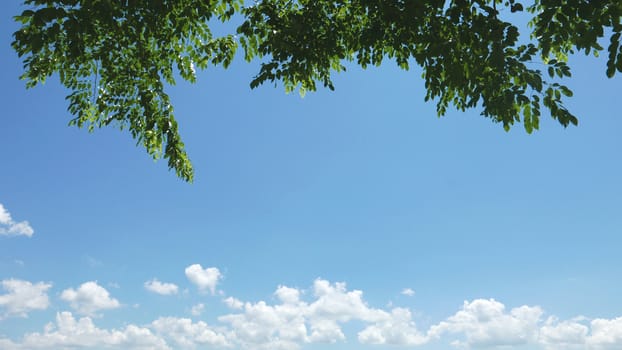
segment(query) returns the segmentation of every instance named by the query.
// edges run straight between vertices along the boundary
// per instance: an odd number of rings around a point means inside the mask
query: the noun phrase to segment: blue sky
[[[194,85],[183,83],[170,89],[181,131],[196,172],[194,184],[183,183],[167,170],[165,162],[151,160],[126,132],[104,128],[93,133],[67,126],[66,92],[54,79],[29,91],[19,79],[22,65],[9,46],[19,2],[3,2],[0,21],[1,91],[3,101],[0,176],[0,349],[157,349],[228,348],[239,349],[395,349],[499,348],[522,349],[622,349],[622,214],[622,179],[619,98],[621,78],[606,79],[604,58],[571,57],[574,76],[567,83],[576,93],[567,106],[581,118],[579,127],[564,128],[544,117],[540,130],[529,136],[519,124],[508,133],[474,111],[437,118],[433,104],[423,102],[423,83],[417,71],[403,72],[389,64],[363,71],[355,67],[335,77],[336,91],[311,92],[303,98],[268,85],[252,91],[247,86],[258,67],[238,60],[227,70],[208,68]]]

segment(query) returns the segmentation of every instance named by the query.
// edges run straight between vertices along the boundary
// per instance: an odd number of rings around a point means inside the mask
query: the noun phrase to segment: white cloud
[[[16,222],[12,219],[11,215],[0,202],[0,235],[13,236],[17,236],[22,235],[30,237],[34,234],[34,230],[27,221]]]
[[[296,304],[300,302],[300,292],[298,289],[285,286],[279,286],[275,292],[275,296],[284,304]]]
[[[99,285],[94,281],[90,281],[82,284],[79,288],[75,290],[71,288],[64,290],[61,295],[61,299],[70,303],[70,306],[79,313],[85,315],[94,316],[97,311],[108,309],[112,309],[120,307],[118,300],[111,298],[109,293],[106,289]]]
[[[318,299],[309,306],[310,315],[311,319],[324,319],[333,320],[339,322],[347,322],[353,319],[370,322],[376,322],[381,321],[387,318],[387,312],[382,310],[369,308],[363,298],[363,292],[359,290],[348,291],[344,282],[338,282],[332,285],[328,280],[317,279],[313,284],[314,296]]]
[[[477,299],[471,302],[465,301],[461,310],[446,320],[432,327],[429,332],[430,337],[439,337],[446,333],[454,333],[462,335],[464,339],[455,342],[458,346],[479,347],[512,346],[522,345],[535,342],[538,334],[538,324],[543,313],[539,307],[522,306],[506,312],[504,304],[492,299]]]
[[[367,343],[406,344],[417,344],[421,339],[413,340],[413,336],[422,337],[416,330],[410,318],[410,313],[396,308],[392,313],[369,307],[363,299],[361,291],[347,289],[345,283],[332,283],[318,278],[313,285],[313,301],[309,303],[301,300],[302,290],[280,285],[274,293],[279,303],[271,306],[264,301],[244,303],[232,297],[224,300],[230,307],[240,309],[242,312],[220,316],[218,321],[230,325],[231,341],[243,348],[252,349],[297,349],[304,343],[332,343],[344,341],[346,337],[340,325],[353,320],[372,323],[375,328],[370,328],[362,332],[360,339]],[[401,340],[388,329],[394,325],[407,333]],[[375,341],[371,341],[373,332],[380,334],[385,338]]]
[[[590,336],[587,338],[586,342],[589,349],[607,350],[622,349],[622,316],[611,320],[605,319],[593,319],[590,324],[591,332]]]
[[[417,328],[411,309],[399,307],[374,308],[365,301],[362,291],[348,289],[345,283],[334,283],[318,278],[308,293],[301,289],[281,285],[277,287],[270,302],[263,301],[249,302],[230,297],[222,300],[231,310],[217,317],[214,324],[177,317],[160,317],[148,324],[140,326],[130,324],[121,329],[103,329],[95,326],[90,316],[77,319],[69,312],[57,313],[56,322],[47,325],[43,332],[26,334],[18,341],[0,337],[0,348],[9,350],[74,348],[139,349],[194,349],[199,348],[261,350],[297,350],[305,345],[348,342],[347,332],[355,332],[358,343],[365,345],[416,347],[438,341],[447,343],[461,349],[501,349],[528,348],[534,350],[607,350],[622,349],[622,318],[600,319],[576,318],[562,321],[553,316],[544,318],[541,307],[526,305],[510,308],[493,299],[478,299],[465,302],[457,312],[423,331]],[[0,305],[6,309],[6,315],[25,315],[30,310],[48,308],[47,292],[51,285],[42,283],[34,285],[26,281],[8,280],[1,283],[9,293],[0,296]],[[66,289],[60,296],[79,312],[89,316],[102,309],[118,307],[119,303],[95,282],[86,282],[76,290]],[[195,316],[201,315],[206,305],[199,302],[189,310]],[[198,274],[207,271],[199,266]]]
[[[189,266],[185,269],[185,273],[186,277],[202,291],[210,290],[211,294],[215,294],[217,284],[222,277],[222,275],[218,268],[210,267],[205,269],[204,270],[200,264],[194,264]]]
[[[228,347],[230,345],[225,334],[201,321],[194,323],[190,319],[184,318],[166,317],[162,317],[152,322],[150,327],[160,336],[179,346],[175,348],[188,349],[193,349],[198,346],[202,348],[206,346],[213,347]]]
[[[409,288],[406,288],[402,290],[401,293],[403,295],[411,297],[415,295],[415,291],[413,289]]]
[[[358,334],[359,341],[364,344],[384,344],[408,346],[412,346],[421,345],[427,343],[429,339],[418,331],[416,325],[412,320],[412,316],[410,310],[403,308],[394,308],[386,319],[369,326]]]
[[[0,294],[0,309],[4,309],[4,313],[0,314],[0,319],[6,317],[14,316],[23,317],[27,317],[28,312],[35,310],[46,310],[50,304],[48,299],[47,290],[53,285],[49,283],[39,282],[34,284],[28,281],[13,279],[7,279],[0,282],[1,286],[8,294]]]
[[[192,307],[190,311],[193,316],[200,316],[203,312],[205,308],[205,305],[202,303],[200,303],[193,306]]]
[[[156,279],[151,280],[144,283],[144,287],[148,290],[155,293],[163,295],[172,295],[178,293],[178,286],[174,284],[170,283],[165,283],[161,282]]]
[[[255,303],[246,303],[243,312],[238,314],[230,314],[219,317],[219,321],[230,325],[231,338],[243,348],[260,349],[294,349],[298,348],[298,344],[306,341],[306,328],[304,322],[304,317],[300,314],[301,310],[295,307],[288,307],[281,305],[271,306],[262,301]]]
[[[47,324],[42,333],[31,333],[24,335],[19,343],[6,339],[0,339],[0,348],[14,350],[23,349],[38,349],[99,348],[127,349],[138,350],[170,350],[164,340],[158,337],[148,328],[130,325],[121,330],[111,330],[101,329],[95,326],[91,318],[85,317],[76,320],[71,312],[62,312],[56,314],[56,322]]]
[[[560,322],[556,317],[551,316],[540,329],[539,336],[539,342],[547,349],[553,350],[560,349],[585,349],[585,344],[589,329],[586,325],[582,324],[575,320],[563,321]]]
[[[245,304],[241,301],[233,297],[229,297],[223,300],[223,301],[229,308],[236,309],[242,309],[244,305]]]
[[[465,302],[461,310],[446,320],[430,328],[428,332],[428,338],[440,338],[449,333],[455,334],[462,338],[453,342],[455,346],[467,348],[511,348],[522,345],[534,349],[557,350],[617,350],[622,349],[622,317],[611,319],[595,319],[590,321],[583,317],[560,321],[554,316],[549,316],[545,321],[541,322],[543,312],[539,306],[522,306],[512,309],[508,312],[503,304],[493,299],[478,299],[471,302]]]

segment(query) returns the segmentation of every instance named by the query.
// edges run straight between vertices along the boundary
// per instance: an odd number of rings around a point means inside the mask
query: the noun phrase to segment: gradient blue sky
[[[419,71],[402,72],[390,63],[364,71],[354,67],[335,77],[336,91],[286,95],[281,87],[265,86],[251,91],[247,85],[259,67],[236,60],[228,70],[213,68],[201,73],[197,85],[182,83],[170,89],[182,135],[197,173],[193,185],[178,180],[163,161],[155,162],[125,133],[112,128],[89,132],[67,126],[66,92],[54,79],[29,91],[19,79],[22,64],[10,47],[19,1],[1,3],[0,38],[2,115],[0,151],[0,349],[50,348],[204,348],[277,349],[386,349],[396,345],[419,349],[474,348],[507,346],[512,349],[622,349],[622,195],[620,77],[605,79],[605,58],[572,57],[573,78],[567,82],[576,94],[566,105],[580,117],[580,126],[565,129],[549,118],[541,120],[541,130],[529,136],[519,124],[508,133],[474,111],[437,118],[433,104],[423,102],[424,90]],[[165,284],[158,294],[145,287],[155,279]],[[291,324],[299,326],[297,336],[285,331]],[[81,328],[90,329],[86,340],[76,335]],[[25,220],[35,233],[29,237],[24,234]]]

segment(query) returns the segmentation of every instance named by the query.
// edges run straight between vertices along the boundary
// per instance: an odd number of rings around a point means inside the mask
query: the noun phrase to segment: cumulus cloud
[[[339,322],[347,322],[354,319],[370,322],[376,322],[386,319],[386,311],[370,308],[363,299],[363,292],[359,290],[348,291],[345,283],[339,282],[332,284],[328,280],[318,279],[314,283],[313,287],[314,295],[317,299],[309,307],[312,319],[327,319]]]
[[[194,264],[189,266],[185,270],[185,274],[189,281],[196,285],[201,291],[205,291],[209,290],[211,294],[215,294],[216,287],[222,276],[218,268],[213,267],[205,268],[204,270],[200,264]]]
[[[343,324],[354,320],[372,324],[358,335],[361,343],[376,344],[418,344],[424,341],[424,336],[417,331],[409,311],[404,309],[394,309],[389,312],[371,307],[364,301],[362,290],[348,290],[345,283],[331,283],[327,280],[317,279],[312,286],[314,301],[308,302],[301,299],[302,291],[298,289],[280,285],[274,293],[278,303],[272,306],[264,301],[243,303],[237,299],[229,298],[224,300],[230,307],[241,310],[241,312],[220,316],[219,321],[229,325],[232,342],[239,344],[241,348],[256,349],[297,349],[304,343],[334,343],[344,341],[346,337],[342,329]],[[400,331],[407,332],[402,335],[396,334]]]
[[[29,312],[35,310],[44,310],[48,308],[49,304],[49,298],[47,294],[48,289],[53,285],[49,283],[39,282],[34,284],[28,281],[13,279],[7,279],[0,282],[2,289],[6,291],[6,294],[0,294],[0,310],[4,310],[0,315],[0,319],[11,316],[26,317]]]
[[[608,350],[621,349],[622,347],[622,316],[614,319],[595,319],[590,322],[591,333],[589,337],[587,337],[586,342],[590,349]]]
[[[375,344],[379,345],[384,344],[408,346],[415,346],[424,344],[428,342],[428,337],[420,332],[412,319],[411,311],[404,308],[394,308],[386,318],[366,328],[362,331],[358,333],[358,340],[364,344]]]
[[[230,325],[231,336],[242,348],[265,349],[296,349],[298,344],[306,341],[306,327],[304,323],[304,316],[300,315],[300,311],[295,307],[280,305],[272,306],[263,301],[255,303],[246,303],[242,313],[226,315],[219,317],[219,321]]]
[[[11,215],[0,202],[0,235],[13,236],[18,236],[22,235],[24,236],[31,237],[34,233],[33,229],[27,221],[16,222],[12,219]]]
[[[195,323],[191,320],[187,318],[162,317],[152,322],[150,327],[159,335],[163,338],[168,340],[170,344],[178,345],[174,348],[189,349],[193,349],[197,347],[229,347],[231,346],[225,334],[217,329],[210,327],[207,323],[200,321]]]
[[[0,348],[9,350],[34,349],[101,348],[145,350],[171,350],[164,340],[154,334],[150,329],[133,325],[129,325],[120,330],[107,330],[96,327],[90,317],[75,319],[71,312],[61,312],[56,314],[55,323],[49,323],[41,333],[31,333],[24,335],[20,342],[15,342],[8,339],[0,339]]]
[[[544,325],[540,328],[539,341],[547,350],[564,349],[564,350],[581,349],[585,349],[585,345],[589,330],[588,326],[580,323],[579,320],[572,320],[560,321],[555,317],[551,316],[546,321]]]
[[[170,283],[163,283],[156,279],[151,280],[144,283],[144,287],[148,290],[155,293],[162,295],[173,295],[178,293],[178,286],[174,284]]]
[[[61,299],[68,302],[72,308],[82,315],[94,316],[98,310],[114,309],[120,307],[119,301],[111,297],[108,291],[94,281],[90,281],[84,283],[75,290],[71,288],[64,290],[61,294]]]
[[[537,339],[538,331],[538,324],[543,313],[540,307],[523,306],[514,308],[507,312],[503,304],[493,299],[477,299],[471,302],[465,301],[461,310],[446,320],[432,327],[428,333],[433,337],[439,337],[445,333],[461,334],[463,339],[455,341],[455,345],[473,347],[517,346],[532,343]]]

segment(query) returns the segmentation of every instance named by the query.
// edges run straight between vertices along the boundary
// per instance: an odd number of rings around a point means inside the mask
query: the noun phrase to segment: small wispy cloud
[[[244,305],[245,304],[241,301],[233,297],[229,297],[223,300],[223,301],[229,308],[236,309],[242,309]]]
[[[0,202],[0,235],[11,236],[25,236],[30,237],[34,234],[34,230],[27,221],[17,222],[13,220],[11,215]]]
[[[415,295],[415,291],[413,289],[409,288],[406,288],[402,290],[401,293],[403,295],[411,297]]]
[[[103,266],[105,264],[100,260],[99,260],[94,257],[89,255],[85,255],[84,258],[88,266],[92,268],[98,268]]]
[[[200,316],[203,312],[205,309],[205,305],[202,303],[200,303],[193,306],[192,305],[191,311],[190,311],[193,316]]]

